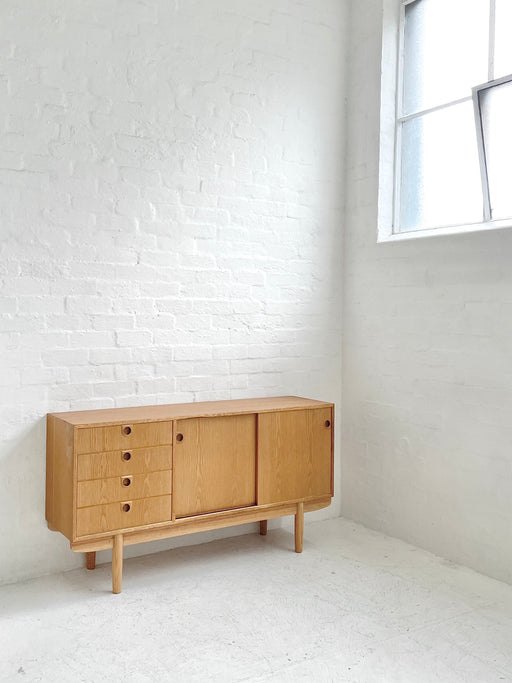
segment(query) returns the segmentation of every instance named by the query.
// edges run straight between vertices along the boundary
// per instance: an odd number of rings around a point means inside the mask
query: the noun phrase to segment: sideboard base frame
[[[112,593],[121,593],[123,563],[123,546],[157,540],[210,530],[255,522],[260,522],[260,534],[267,535],[267,519],[295,515],[295,552],[301,553],[303,546],[304,513],[327,507],[331,501],[330,496],[313,501],[276,504],[237,509],[207,514],[192,518],[180,519],[155,528],[113,534],[108,537],[73,542],[69,545],[73,551],[86,553],[87,569],[95,569],[95,552],[112,548]]]

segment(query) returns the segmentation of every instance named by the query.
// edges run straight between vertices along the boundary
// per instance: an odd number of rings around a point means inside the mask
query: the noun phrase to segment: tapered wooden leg
[[[87,552],[86,555],[86,568],[89,570],[93,570],[95,569],[96,559],[96,552]]]
[[[123,558],[123,538],[122,533],[113,537],[112,562],[112,591],[115,595],[121,592],[122,582]]]
[[[267,520],[261,520],[260,523],[260,535],[267,535]]]
[[[303,540],[304,518],[304,504],[301,502],[297,504],[297,511],[295,517],[295,553],[301,553],[303,549]]]

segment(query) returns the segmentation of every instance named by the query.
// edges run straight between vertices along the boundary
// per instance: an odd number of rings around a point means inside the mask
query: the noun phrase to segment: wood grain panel
[[[171,495],[166,495],[146,499],[134,500],[127,498],[123,502],[119,502],[91,507],[79,508],[77,512],[77,537],[109,531],[119,530],[171,520]],[[123,510],[123,503],[129,504],[130,508],[127,512]]]
[[[297,503],[283,503],[264,506],[250,507],[207,514],[184,518],[172,522],[155,525],[150,529],[136,529],[123,531],[123,545],[128,545],[173,537],[183,535],[255,522],[265,519],[271,519],[296,514],[297,508]],[[112,548],[112,534],[105,533],[86,538],[71,543],[71,550],[78,552],[89,552]],[[331,496],[304,503],[304,512],[315,511],[329,506],[331,502]]]
[[[115,451],[83,454],[77,455],[77,477],[78,481],[97,479],[161,470],[167,470],[172,469],[172,445],[149,448],[120,450]],[[129,459],[125,460],[125,454],[129,454]]]
[[[248,506],[255,504],[255,489],[256,423],[255,414],[235,416],[183,420],[175,423],[174,448],[173,511],[177,518],[219,510]]]
[[[127,423],[123,425],[114,425],[99,427],[81,428],[77,429],[76,444],[76,453],[93,453],[103,451],[110,451],[118,449],[129,449],[168,444],[172,443],[172,422],[152,422],[148,423]]]
[[[258,504],[263,504],[331,495],[332,439],[332,411],[330,407],[313,410],[267,413],[258,415]]]
[[[50,529],[59,531],[71,540],[73,533],[74,502],[73,497],[74,488],[73,477],[73,426],[48,414],[47,419],[46,481],[46,518]]]
[[[56,413],[51,414],[76,426],[85,427],[108,424],[129,424],[133,422],[144,423],[158,421],[184,419],[199,417],[225,416],[239,414],[256,414],[270,411],[283,410],[296,410],[313,409],[333,406],[329,403],[295,396],[283,396],[279,397],[271,397],[176,404],[149,406],[142,406]]]
[[[153,472],[78,482],[77,499],[77,507],[83,507],[100,505],[124,500],[128,497],[135,499],[171,494],[172,471],[163,471]]]

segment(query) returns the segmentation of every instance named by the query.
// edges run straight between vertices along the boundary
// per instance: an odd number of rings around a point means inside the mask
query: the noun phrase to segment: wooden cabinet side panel
[[[332,498],[334,495],[334,459],[335,429],[335,409],[334,404],[331,409],[331,460],[330,483],[330,494]]]
[[[209,512],[253,505],[256,499],[255,487],[256,437],[255,414],[237,416],[189,419],[176,422],[174,437],[173,510],[177,518]]]
[[[332,495],[332,408],[322,408],[313,410],[267,413],[258,415],[258,505]]]
[[[74,501],[74,491],[73,466],[74,459],[73,440],[73,426],[48,414],[47,421],[46,481],[46,518],[50,529],[59,531],[65,535],[68,539],[72,540],[73,536]]]

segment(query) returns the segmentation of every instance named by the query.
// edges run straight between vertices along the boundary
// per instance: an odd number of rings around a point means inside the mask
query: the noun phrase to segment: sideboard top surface
[[[274,397],[247,399],[225,400],[217,401],[130,407],[69,412],[51,413],[50,415],[77,427],[87,427],[106,423],[113,424],[122,424],[132,422],[150,422],[191,418],[196,417],[211,417],[237,414],[310,409],[326,407],[332,407],[332,403],[292,396]]]

